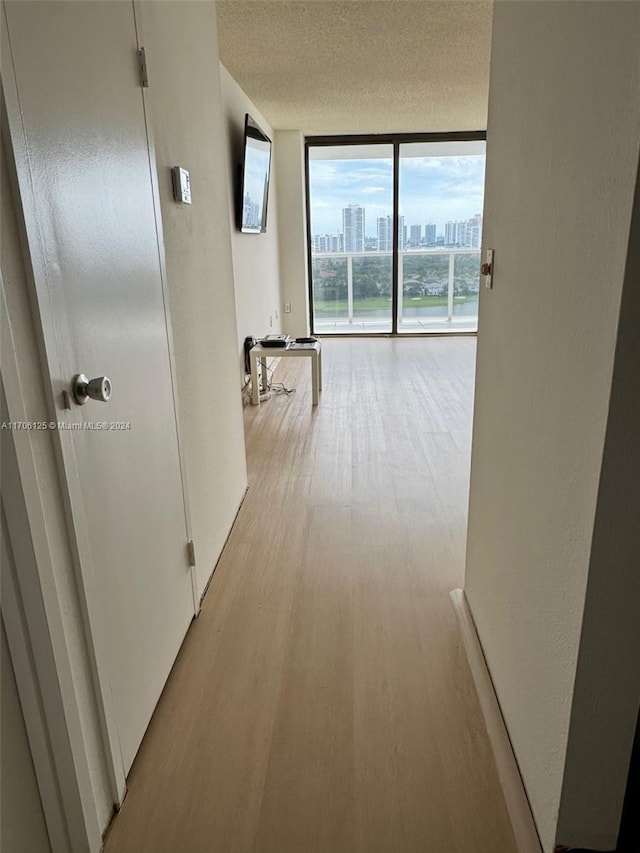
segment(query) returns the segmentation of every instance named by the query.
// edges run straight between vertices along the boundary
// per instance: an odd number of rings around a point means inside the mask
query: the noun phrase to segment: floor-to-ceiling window
[[[391,144],[310,147],[308,164],[311,273],[313,285],[313,328],[315,332],[391,332],[393,323],[392,296],[393,285],[392,240],[394,164],[394,150]]]
[[[398,252],[398,314],[397,331],[401,333],[440,331],[475,331],[477,327],[484,178],[485,144],[483,140],[473,141],[422,141],[399,144],[399,223],[403,239]]]
[[[334,334],[462,332],[476,331],[477,321],[485,155],[484,133],[394,137],[310,139],[307,144],[307,175],[312,328],[315,333]]]

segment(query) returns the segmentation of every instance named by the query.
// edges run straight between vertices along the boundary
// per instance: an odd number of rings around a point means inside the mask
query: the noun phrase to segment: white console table
[[[305,357],[311,359],[312,383],[312,405],[318,405],[319,399],[319,393],[322,389],[322,370],[321,341],[310,344],[292,344],[285,348],[264,347],[259,343],[250,350],[250,361],[252,388],[251,403],[259,406],[261,389],[265,393],[268,385],[267,376],[267,358]],[[260,362],[262,377],[262,382],[259,381],[259,366]]]

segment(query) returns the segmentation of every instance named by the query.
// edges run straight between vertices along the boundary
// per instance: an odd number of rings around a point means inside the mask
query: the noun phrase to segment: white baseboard
[[[519,853],[542,853],[542,849],[527,796],[485,659],[470,609],[463,590],[455,589],[450,594],[459,624],[469,664],[476,688],[491,745],[504,798]]]

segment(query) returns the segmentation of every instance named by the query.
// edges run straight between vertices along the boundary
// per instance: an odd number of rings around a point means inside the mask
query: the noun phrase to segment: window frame
[[[459,142],[486,141],[487,135],[486,130],[444,132],[326,135],[306,136],[304,143],[305,197],[309,315],[310,330],[313,334],[314,327],[313,272],[311,221],[311,207],[309,173],[309,152],[311,148],[384,144],[393,146],[393,235],[392,258],[392,327],[390,332],[328,333],[323,333],[322,337],[404,337],[432,335],[474,335],[478,332],[461,331],[398,333],[398,251],[400,146],[407,143],[424,142]]]

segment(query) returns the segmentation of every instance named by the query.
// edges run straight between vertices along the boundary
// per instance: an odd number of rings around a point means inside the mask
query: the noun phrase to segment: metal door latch
[[[486,288],[491,289],[493,285],[492,281],[493,269],[494,249],[486,249],[486,261],[482,263],[480,268],[481,274],[485,278],[484,285]]]
[[[90,398],[102,402],[108,402],[111,397],[112,387],[109,378],[105,376],[99,377],[89,380],[85,374],[77,374],[72,381],[71,390],[75,402],[79,405],[84,405]]]

